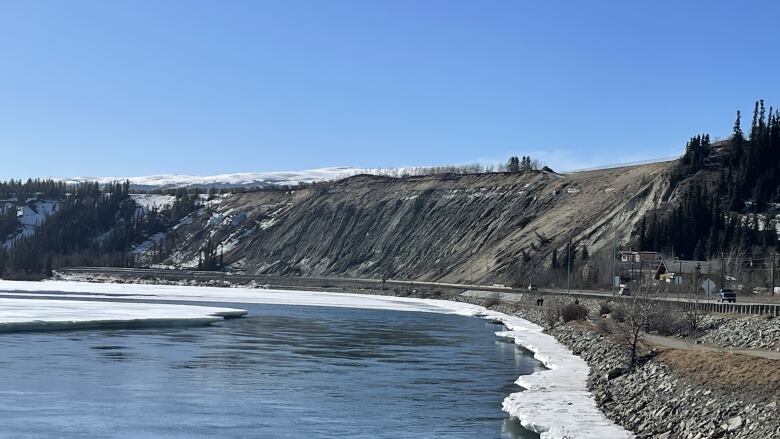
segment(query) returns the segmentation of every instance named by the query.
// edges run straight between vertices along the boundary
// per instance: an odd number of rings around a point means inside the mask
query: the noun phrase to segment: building
[[[666,260],[660,262],[657,270],[659,274],[670,272],[690,273],[697,273],[704,275],[720,275],[721,271],[721,262],[719,261],[672,260]]]
[[[638,263],[642,262],[646,263],[649,262],[656,263],[661,261],[665,259],[664,255],[660,252],[644,251],[620,251],[619,254],[620,260],[625,263],[635,262]]]

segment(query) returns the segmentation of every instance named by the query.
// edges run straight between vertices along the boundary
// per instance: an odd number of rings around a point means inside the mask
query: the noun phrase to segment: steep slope
[[[561,175],[545,172],[448,175],[395,178],[360,175],[295,191],[267,190],[224,197],[184,219],[174,230],[176,245],[163,264],[190,267],[197,266],[200,250],[210,238],[224,254],[224,261],[231,269],[251,273],[384,277],[467,281],[487,274],[492,282],[507,283],[517,281],[531,271],[550,264],[553,249],[562,252],[570,238],[577,248],[587,247],[591,255],[600,251],[611,254],[614,236],[626,243],[639,218],[662,203],[669,187],[668,175],[673,161],[638,166]],[[137,261],[150,260],[142,251],[138,251]]]

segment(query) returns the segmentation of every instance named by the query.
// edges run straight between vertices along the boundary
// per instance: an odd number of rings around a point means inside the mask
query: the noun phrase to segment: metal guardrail
[[[413,289],[423,287],[463,290],[477,290],[495,292],[526,294],[528,290],[494,285],[484,285],[389,279],[314,277],[295,277],[268,275],[253,275],[208,271],[103,267],[73,267],[57,270],[64,273],[81,274],[102,274],[132,277],[153,277],[171,280],[226,281],[238,284],[254,282],[263,285],[294,287],[324,288],[343,287],[364,288],[400,287]],[[707,312],[752,315],[763,315],[780,316],[780,304],[738,303],[725,303],[680,299],[670,297],[650,299],[676,304],[682,308],[693,306]],[[570,295],[582,298],[609,299],[614,297],[612,293],[584,290],[573,290],[568,293],[560,290],[540,289],[538,293],[557,295]]]

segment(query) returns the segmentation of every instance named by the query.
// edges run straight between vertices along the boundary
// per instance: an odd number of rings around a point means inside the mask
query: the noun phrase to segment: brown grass
[[[659,359],[670,366],[676,373],[700,383],[719,387],[730,391],[749,392],[767,396],[774,399],[780,396],[780,360],[774,360],[733,353],[716,352],[700,350],[686,350],[668,349],[661,353]]]

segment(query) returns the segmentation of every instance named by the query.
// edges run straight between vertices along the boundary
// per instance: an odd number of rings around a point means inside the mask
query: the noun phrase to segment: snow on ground
[[[98,301],[39,299],[0,298],[0,332],[18,331],[113,327],[128,325],[176,325],[180,324],[193,325],[209,324],[221,320],[225,317],[233,317],[247,314],[239,309],[181,305],[171,305],[155,303],[133,303]]]
[[[17,240],[32,235],[48,216],[56,212],[58,205],[58,201],[50,201],[29,201],[22,206],[18,207],[17,215],[20,225],[20,230],[2,244],[3,248],[8,248]]]
[[[357,294],[263,289],[149,285],[143,284],[104,284],[64,281],[28,282],[0,281],[0,292],[5,291],[16,296],[47,295],[70,293],[68,297],[118,297],[143,301],[159,300],[206,301],[363,308],[457,314],[467,316],[478,316],[503,323],[508,330],[496,333],[500,336],[513,338],[516,343],[534,353],[534,357],[549,369],[534,374],[521,376],[516,383],[526,390],[509,395],[503,402],[504,410],[517,417],[526,428],[540,433],[542,438],[586,438],[601,439],[634,437],[631,433],[609,421],[600,411],[586,386],[589,369],[586,362],[573,354],[553,337],[543,332],[542,328],[520,318],[488,310],[481,306],[458,302]]]
[[[137,254],[143,254],[151,250],[156,245],[166,237],[165,232],[159,232],[150,236],[143,242],[139,244],[133,248],[133,252]]]
[[[130,196],[136,204],[144,210],[149,210],[155,206],[158,210],[162,210],[173,205],[176,199],[176,197],[172,195],[152,194],[131,194]]]
[[[26,231],[29,226],[34,232],[34,228],[40,225],[46,217],[57,211],[58,203],[55,201],[37,201],[30,204],[26,204],[19,209],[18,215],[19,221],[25,228]]]

